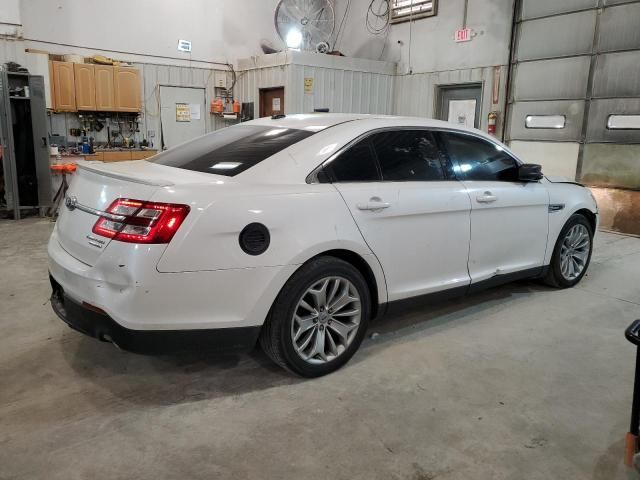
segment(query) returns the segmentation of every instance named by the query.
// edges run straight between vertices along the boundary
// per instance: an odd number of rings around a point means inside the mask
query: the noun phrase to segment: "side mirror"
[[[536,182],[543,178],[543,175],[541,169],[541,165],[533,164],[521,164],[518,170],[518,177],[520,181],[527,182]]]

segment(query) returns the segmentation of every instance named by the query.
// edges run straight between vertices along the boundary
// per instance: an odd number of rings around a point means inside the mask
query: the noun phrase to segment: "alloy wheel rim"
[[[322,278],[309,287],[300,298],[294,312],[293,319],[291,323],[291,336],[296,353],[305,361],[311,364],[323,364],[331,361],[343,354],[356,337],[361,321],[362,313],[360,296],[353,283],[344,277],[331,276]]]
[[[579,277],[585,269],[589,255],[591,242],[589,233],[586,227],[581,224],[576,224],[568,231],[563,240],[560,253],[560,261],[561,273],[566,280],[572,281]]]

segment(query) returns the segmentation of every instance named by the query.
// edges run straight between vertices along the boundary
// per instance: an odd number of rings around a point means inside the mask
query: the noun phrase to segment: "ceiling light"
[[[295,28],[289,30],[286,36],[286,43],[288,48],[296,49],[300,47],[303,37],[301,31]]]
[[[241,165],[241,163],[239,162],[221,162],[211,166],[210,168],[213,169],[225,170],[234,169]]]

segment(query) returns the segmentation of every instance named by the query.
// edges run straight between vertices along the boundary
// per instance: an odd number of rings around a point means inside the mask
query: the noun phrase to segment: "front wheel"
[[[305,377],[315,377],[327,374],[338,369],[350,359],[358,348],[366,331],[371,309],[371,296],[366,282],[360,272],[349,263],[334,257],[320,257],[311,261],[299,269],[284,286],[273,306],[261,334],[260,342],[263,349],[271,359],[286,369]]]
[[[582,214],[574,214],[569,219],[561,231],[555,246],[548,274],[544,279],[545,283],[558,288],[567,288],[576,285],[585,275],[590,262],[593,248],[593,232],[589,222]]]

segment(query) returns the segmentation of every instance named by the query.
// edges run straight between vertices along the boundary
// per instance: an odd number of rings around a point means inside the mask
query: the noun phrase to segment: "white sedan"
[[[251,349],[258,341],[275,362],[302,376],[319,376],[335,370],[348,361],[360,345],[370,319],[408,301],[460,294],[521,278],[540,278],[557,287],[573,287],[587,271],[599,218],[596,204],[588,189],[568,180],[545,178],[537,165],[523,164],[507,147],[481,132],[434,120],[385,116],[316,114],[261,119],[213,132],[146,160],[114,163],[82,162],[72,181],[48,246],[53,308],[74,329],[135,352],[165,352],[175,349]]]

